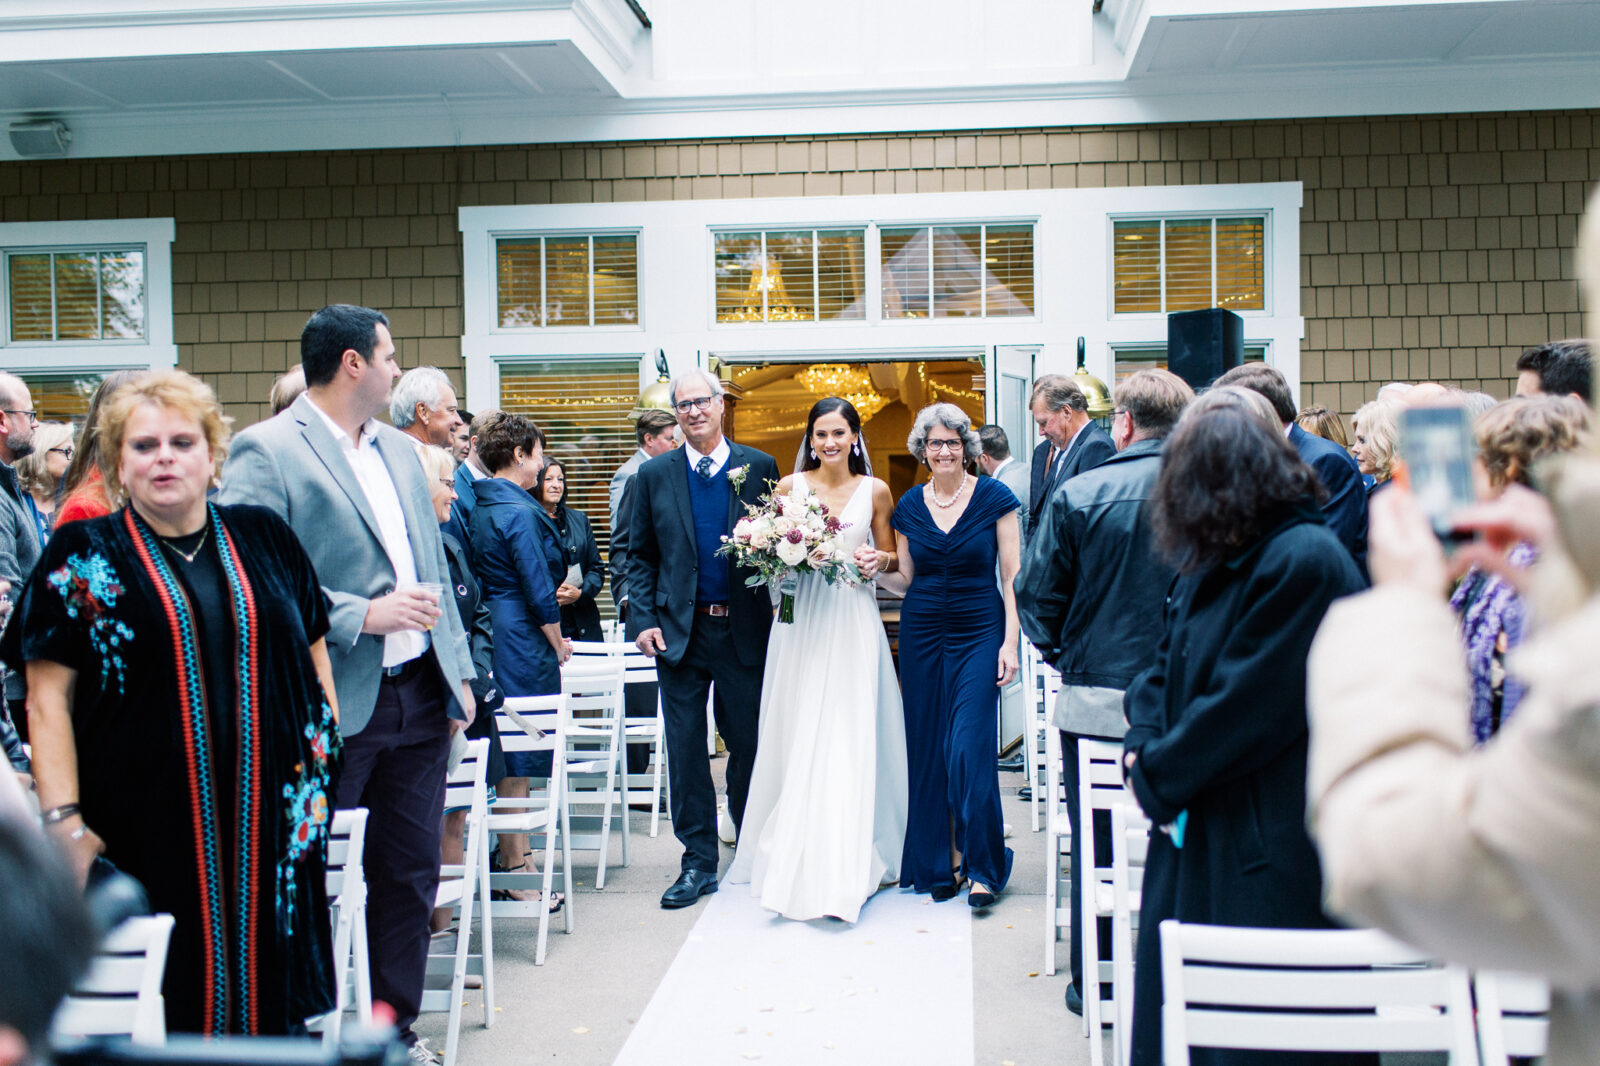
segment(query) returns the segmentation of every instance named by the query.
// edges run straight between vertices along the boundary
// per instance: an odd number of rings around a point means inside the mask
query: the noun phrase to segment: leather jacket
[[[1063,483],[1054,493],[1028,543],[1015,589],[1022,632],[1061,673],[1064,685],[1124,690],[1152,662],[1161,637],[1165,600],[1176,574],[1158,555],[1148,518],[1149,500],[1160,470],[1163,440],[1139,440],[1097,466]]]

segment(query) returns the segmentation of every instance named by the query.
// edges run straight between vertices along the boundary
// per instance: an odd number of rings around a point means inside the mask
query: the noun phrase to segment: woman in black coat
[[[571,640],[584,641],[600,641],[604,640],[599,609],[596,599],[603,585],[606,573],[590,523],[586,515],[566,506],[565,468],[559,459],[547,458],[533,492],[542,507],[544,520],[548,531],[562,548],[562,559],[567,569],[567,578],[557,587],[556,596],[560,607],[562,635]]]
[[[1159,925],[1167,917],[1193,923],[1282,928],[1332,927],[1321,908],[1322,884],[1318,858],[1304,826],[1307,758],[1306,663],[1309,647],[1328,605],[1364,585],[1351,557],[1320,517],[1316,476],[1299,459],[1263,399],[1254,392],[1227,387],[1210,392],[1188,408],[1166,447],[1151,511],[1158,543],[1179,574],[1168,600],[1165,633],[1153,667],[1134,681],[1124,700],[1131,724],[1125,739],[1125,773],[1140,805],[1155,824],[1144,881],[1135,981],[1132,1062],[1138,1066],[1161,1062],[1162,996]],[[1300,1061],[1298,1056],[1208,1049],[1193,1054],[1197,1065]]]

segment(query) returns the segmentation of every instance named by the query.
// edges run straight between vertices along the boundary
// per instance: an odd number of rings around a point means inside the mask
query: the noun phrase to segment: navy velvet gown
[[[567,571],[558,547],[550,542],[542,509],[526,491],[506,479],[490,478],[475,482],[477,503],[469,520],[472,536],[472,565],[491,615],[494,638],[494,673],[507,696],[549,695],[561,692],[560,670],[555,652],[540,627],[561,621],[554,590]],[[510,776],[547,777],[551,763],[548,752],[506,752],[507,771]]]
[[[935,524],[920,487],[903,495],[890,522],[908,541],[914,572],[901,612],[899,654],[909,768],[909,809],[901,869],[901,884],[922,892],[953,882],[950,857],[953,827],[955,848],[962,854],[964,875],[998,892],[1010,874],[1012,851],[1005,846],[996,760],[998,654],[1005,630],[1004,606],[996,580],[998,552],[996,522],[1017,510],[1019,502],[1006,485],[987,477],[978,479],[966,509],[948,534]]]

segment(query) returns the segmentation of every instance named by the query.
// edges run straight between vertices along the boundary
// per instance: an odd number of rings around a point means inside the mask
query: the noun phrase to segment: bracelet
[[[44,811],[41,815],[41,821],[45,826],[56,824],[74,816],[81,816],[80,806],[75,802],[60,805]]]

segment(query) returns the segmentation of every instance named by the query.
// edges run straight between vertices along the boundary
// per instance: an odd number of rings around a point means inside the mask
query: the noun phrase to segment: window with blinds
[[[639,324],[637,237],[634,233],[602,235],[558,235],[498,239],[496,243],[496,288],[498,321],[500,328],[550,327],[630,326]]]
[[[864,229],[800,230],[715,233],[713,254],[716,318],[718,323],[755,324],[863,319],[865,315],[864,290]]]
[[[603,556],[609,556],[609,484],[614,473],[637,449],[633,419],[629,417],[639,393],[639,358],[536,361],[503,364],[500,369],[500,409],[531,417],[547,437],[546,454],[561,459],[565,469],[568,507],[587,515]],[[612,606],[608,594],[597,598],[605,617],[612,617]]]
[[[5,276],[10,343],[91,342],[137,341],[146,338],[146,293],[145,252],[140,248],[113,249],[61,249],[20,251],[7,254]]]
[[[882,304],[884,319],[1031,316],[1034,312],[1034,236],[1032,223],[908,228],[886,227],[881,230]]]
[[[1243,217],[1187,218],[1121,220],[1113,222],[1113,312],[1119,314],[1155,314],[1219,307],[1235,311],[1266,310],[1264,295],[1265,216]]]
[[[1115,384],[1119,384],[1130,375],[1139,370],[1156,368],[1168,369],[1167,352],[1166,347],[1142,347],[1140,348],[1124,348],[1115,350]],[[1265,348],[1260,346],[1246,346],[1243,350],[1244,362],[1265,362]]]
[[[27,385],[40,421],[66,422],[80,428],[86,418],[90,399],[103,378],[102,374],[92,373],[69,375],[42,375],[23,373],[18,375]]]

